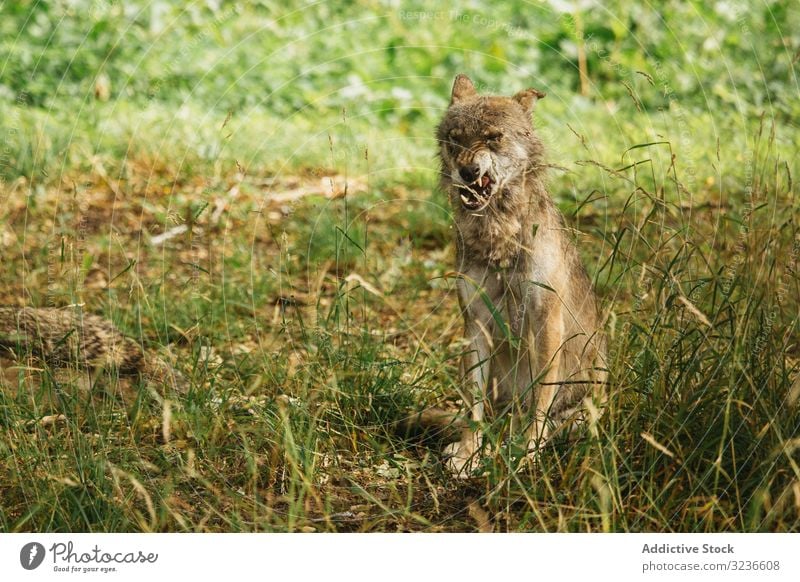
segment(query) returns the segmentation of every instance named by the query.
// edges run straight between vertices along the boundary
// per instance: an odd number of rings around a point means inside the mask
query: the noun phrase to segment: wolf
[[[445,449],[446,464],[455,475],[469,476],[476,466],[476,456],[482,446],[481,422],[488,416],[511,415],[512,431],[523,429],[531,459],[556,431],[580,420],[583,400],[591,396],[602,402],[608,374],[605,363],[606,346],[594,291],[568,230],[545,185],[546,165],[542,143],[535,133],[531,118],[535,104],[546,95],[535,89],[525,89],[509,97],[478,94],[472,81],[463,73],[455,78],[449,105],[436,131],[440,163],[440,185],[452,204],[455,222],[457,271],[456,290],[464,322],[466,350],[461,361],[461,396],[468,410],[469,420],[457,440]]]

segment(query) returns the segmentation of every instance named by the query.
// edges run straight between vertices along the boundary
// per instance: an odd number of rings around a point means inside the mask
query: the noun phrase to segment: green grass
[[[252,8],[132,4],[95,3],[83,18],[62,5],[0,4],[0,126],[4,147],[0,161],[0,303],[38,305],[84,303],[156,352],[167,352],[191,383],[187,394],[160,393],[142,385],[133,398],[115,395],[111,377],[92,395],[55,375],[36,381],[17,369],[0,390],[0,531],[479,531],[796,531],[800,523],[798,328],[797,87],[792,53],[800,43],[797,9],[790,3],[774,2],[742,17],[689,3],[665,2],[658,10],[621,4],[582,13],[590,92],[580,96],[574,21],[544,5],[509,5],[488,16],[478,5],[464,7],[461,18],[419,19],[413,6],[357,2],[340,6],[318,4],[290,13],[268,3]],[[455,480],[440,465],[441,441],[400,438],[390,426],[426,404],[455,406],[462,327],[449,273],[454,265],[450,209],[436,186],[434,129],[455,72],[468,71],[481,85],[509,93],[531,84],[548,91],[534,118],[553,164],[549,189],[571,226],[607,317],[612,383],[608,408],[576,443],[557,442],[542,454],[539,466],[518,468],[519,449],[501,421],[486,427],[489,442],[480,479]],[[109,100],[94,97],[99,71],[110,80]],[[181,224],[187,230],[156,246],[150,239]],[[331,177],[337,190],[347,196],[325,196]],[[494,17],[495,24],[475,23],[474,16]]]

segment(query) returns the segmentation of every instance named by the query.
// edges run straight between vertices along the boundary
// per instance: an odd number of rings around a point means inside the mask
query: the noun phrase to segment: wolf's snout
[[[478,178],[480,173],[480,166],[474,163],[466,166],[462,166],[459,170],[459,174],[462,179],[468,184],[475,182]]]

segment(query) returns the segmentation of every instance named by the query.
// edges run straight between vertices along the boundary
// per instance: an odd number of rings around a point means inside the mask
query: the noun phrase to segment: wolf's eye
[[[495,131],[488,131],[483,134],[484,141],[491,143],[495,143],[500,141],[502,137],[502,133]]]
[[[454,143],[460,141],[463,137],[464,134],[462,130],[456,129],[454,129],[449,132],[448,136],[451,143]]]
[[[451,131],[447,135],[447,140],[445,143],[448,148],[452,151],[455,152],[459,151],[463,149],[462,143],[464,139],[464,133],[460,130],[456,129]]]

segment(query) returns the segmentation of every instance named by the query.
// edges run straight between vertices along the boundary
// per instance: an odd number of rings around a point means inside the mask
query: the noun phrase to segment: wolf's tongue
[[[483,189],[484,188],[489,184],[490,179],[487,175],[483,175],[480,180],[480,185]]]

